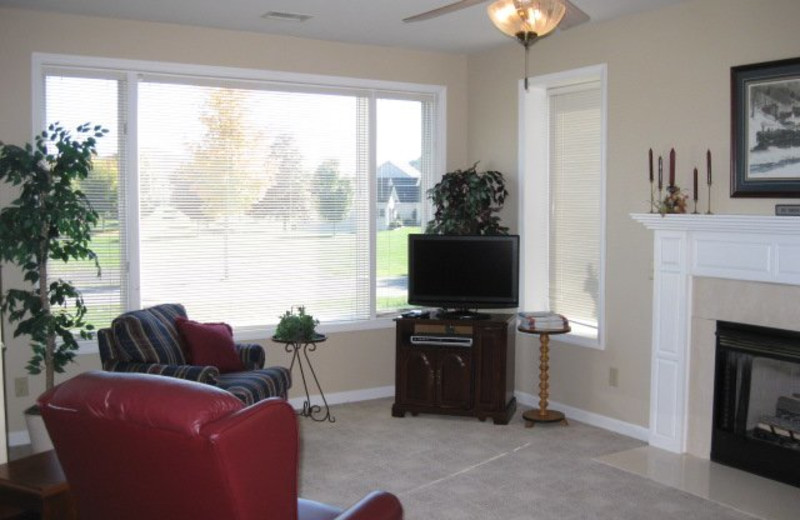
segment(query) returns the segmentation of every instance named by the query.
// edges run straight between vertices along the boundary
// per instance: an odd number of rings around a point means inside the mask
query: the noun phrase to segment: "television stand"
[[[491,319],[491,315],[487,313],[481,313],[476,311],[472,311],[468,309],[456,309],[452,310],[440,309],[437,316],[441,319],[456,320],[486,320]]]
[[[428,319],[396,318],[396,358],[395,401],[392,407],[392,416],[402,417],[408,412],[412,414],[427,413],[476,417],[482,421],[492,417],[495,424],[507,424],[515,412],[516,406],[514,391],[516,317],[508,314],[490,314],[488,319],[476,320],[453,319],[437,314]]]

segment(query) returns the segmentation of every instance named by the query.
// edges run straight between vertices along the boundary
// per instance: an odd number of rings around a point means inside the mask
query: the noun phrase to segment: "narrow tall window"
[[[522,207],[525,265],[523,294],[525,308],[546,309],[565,315],[570,321],[574,332],[566,340],[602,349],[605,224],[604,208],[605,176],[605,67],[591,67],[576,71],[533,79],[529,92],[523,96],[524,122],[523,142],[525,173]]]
[[[114,317],[124,311],[127,297],[127,272],[124,179],[121,175],[126,163],[123,142],[124,105],[120,101],[125,89],[125,80],[111,76],[78,77],[65,71],[54,71],[45,78],[46,107],[45,118],[46,124],[57,123],[71,131],[81,124],[88,122],[104,126],[110,132],[96,142],[98,154],[93,161],[93,168],[89,177],[81,182],[79,187],[87,196],[92,206],[100,217],[99,225],[92,231],[91,248],[98,256],[101,267],[101,277],[97,276],[93,262],[83,261],[67,263],[53,262],[48,274],[54,279],[63,278],[71,280],[82,292],[88,311],[87,317],[92,324],[106,324]]]

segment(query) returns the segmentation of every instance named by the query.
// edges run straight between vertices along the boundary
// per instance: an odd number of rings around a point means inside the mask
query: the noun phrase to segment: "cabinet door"
[[[505,367],[506,341],[504,329],[496,327],[486,327],[481,332],[479,340],[480,361],[478,365],[477,384],[477,405],[479,409],[492,411],[503,410],[506,404],[506,391],[505,384],[506,380]]]
[[[471,350],[440,350],[437,369],[438,382],[436,386],[438,391],[437,404],[443,408],[449,408],[468,409],[472,407],[472,381]]]
[[[412,348],[404,348],[401,362],[402,366],[403,378],[396,383],[401,384],[401,400],[403,404],[431,405],[435,404],[435,383],[436,377],[435,355],[426,349]]]

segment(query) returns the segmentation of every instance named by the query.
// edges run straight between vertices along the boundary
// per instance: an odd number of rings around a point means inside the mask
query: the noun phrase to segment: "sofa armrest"
[[[403,508],[398,498],[393,494],[383,491],[374,491],[352,506],[340,515],[336,517],[336,520],[402,520],[403,516]]]
[[[244,365],[245,370],[252,370],[264,368],[265,362],[265,353],[263,348],[259,344],[241,343],[236,343],[235,346],[237,353]]]
[[[114,372],[122,372],[145,373],[173,377],[207,384],[216,385],[219,374],[218,368],[213,366],[173,365],[117,361],[105,364],[104,370]]]

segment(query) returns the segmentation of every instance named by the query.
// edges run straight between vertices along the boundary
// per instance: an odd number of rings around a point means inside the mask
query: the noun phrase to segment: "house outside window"
[[[523,183],[521,195],[521,231],[524,238],[522,301],[526,310],[550,310],[564,315],[571,321],[572,333],[558,339],[594,348],[604,348],[605,196],[606,69],[604,65],[531,78],[528,92],[521,91]]]
[[[89,266],[67,265],[52,274],[74,279],[83,290],[95,326],[104,327],[120,312],[166,302],[184,303],[192,319],[229,322],[240,331],[263,331],[291,306],[302,305],[324,322],[363,323],[406,306],[407,234],[418,231],[428,211],[420,197],[443,163],[439,142],[444,88],[255,71],[36,54],[34,64],[41,80],[34,93],[40,118],[35,127],[58,121],[69,129],[87,121],[109,128],[109,135],[99,140],[95,168],[83,187],[102,218],[91,243],[101,259],[102,278],[94,277]],[[380,174],[382,165],[399,164],[404,178],[387,177],[389,198]]]

